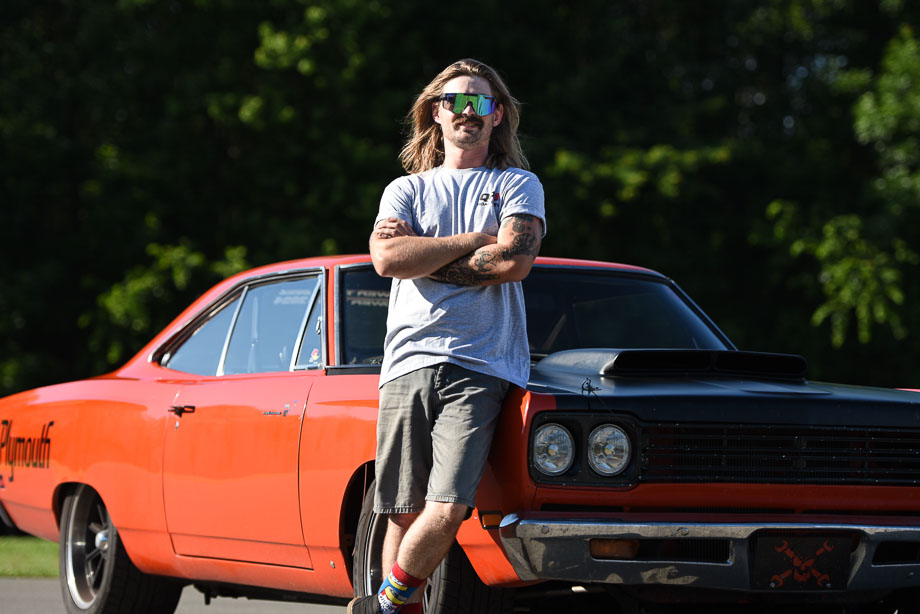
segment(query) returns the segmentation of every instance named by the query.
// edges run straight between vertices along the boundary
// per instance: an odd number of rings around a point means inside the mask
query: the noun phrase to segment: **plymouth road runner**
[[[430,580],[424,596],[426,612],[503,612],[547,587],[607,592],[626,610],[667,602],[836,603],[908,611],[920,602],[920,393],[809,382],[800,356],[741,352],[673,281],[652,270],[606,263],[540,258],[524,285],[533,367],[529,386],[509,392],[472,516],[462,527],[453,550]],[[236,275],[208,291],[119,370],[92,379],[25,391],[0,400],[0,515],[7,524],[59,544],[63,602],[70,613],[173,612],[182,586],[192,583],[207,595],[344,603],[379,586],[383,521],[371,511],[378,378],[390,283],[375,274],[366,255],[284,262]]]

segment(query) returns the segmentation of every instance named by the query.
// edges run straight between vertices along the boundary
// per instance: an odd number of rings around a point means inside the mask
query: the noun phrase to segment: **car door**
[[[214,372],[182,385],[170,411],[164,447],[163,486],[167,525],[176,554],[309,568],[313,568],[301,528],[298,483],[298,455],[307,396],[323,361],[321,324],[322,304],[322,275],[267,280],[245,287],[209,321],[224,319],[227,323]],[[170,369],[185,366],[194,348],[184,352],[181,346],[166,364]],[[214,332],[202,330],[191,336],[185,344],[196,343],[195,338],[218,340],[225,325],[219,324]]]

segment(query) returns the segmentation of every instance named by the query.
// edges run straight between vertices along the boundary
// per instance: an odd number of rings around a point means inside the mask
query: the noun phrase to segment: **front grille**
[[[726,482],[759,483],[877,485],[905,486],[920,484],[920,429],[892,429],[790,426],[654,424],[643,427],[639,480],[646,482]]]

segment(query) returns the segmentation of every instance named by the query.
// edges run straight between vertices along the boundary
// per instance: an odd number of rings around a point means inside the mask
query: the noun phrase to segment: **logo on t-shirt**
[[[485,205],[500,206],[501,200],[500,193],[496,191],[491,193],[485,193],[481,194],[478,201],[478,205]]]

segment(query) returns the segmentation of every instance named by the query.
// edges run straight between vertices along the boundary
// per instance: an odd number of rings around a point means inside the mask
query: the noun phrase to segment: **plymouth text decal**
[[[55,421],[50,421],[42,426],[40,435],[33,437],[15,436],[13,432],[13,420],[1,420],[0,425],[0,466],[8,466],[10,471],[9,481],[14,481],[14,467],[48,468],[50,464],[50,450],[51,444],[50,431]]]

